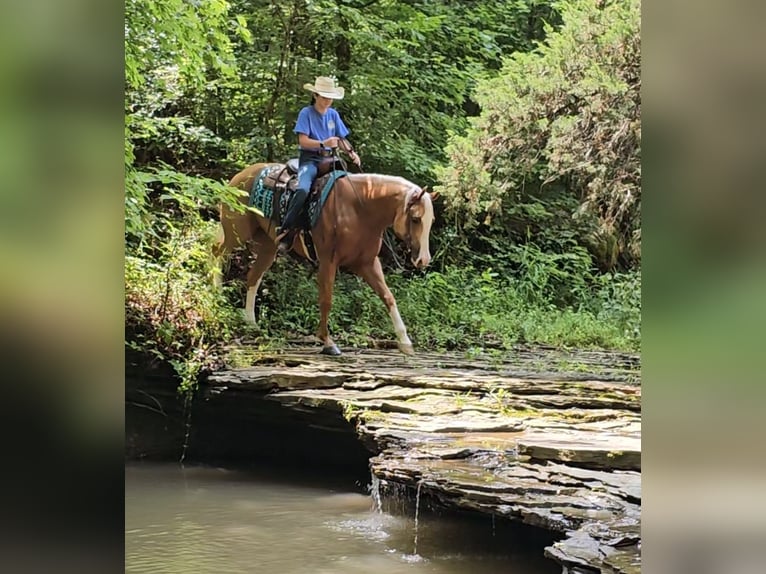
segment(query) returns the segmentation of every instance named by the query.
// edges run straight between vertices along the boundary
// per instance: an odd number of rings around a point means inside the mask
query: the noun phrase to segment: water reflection
[[[278,475],[203,467],[181,468],[177,465],[136,464],[126,467],[126,572],[161,574],[223,574],[227,573],[290,574],[396,574],[400,573],[469,574],[540,574],[561,572],[557,566],[541,557],[545,541],[520,535],[517,528],[504,529],[497,525],[494,538],[492,519],[469,521],[429,514],[421,509],[418,528],[417,555],[414,551],[414,516],[399,516],[377,512],[371,496],[363,493],[363,489],[328,476],[309,482],[310,477]]]

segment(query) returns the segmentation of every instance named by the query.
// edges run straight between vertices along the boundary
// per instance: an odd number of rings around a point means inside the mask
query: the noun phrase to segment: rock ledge
[[[234,391],[239,395],[251,392],[308,416],[318,427],[341,429],[352,424],[364,445],[372,452],[371,471],[381,484],[416,489],[448,508],[467,510],[513,519],[561,533],[563,539],[546,548],[545,554],[573,572],[640,573],[641,445],[641,395],[638,357],[630,355],[595,352],[570,353],[548,349],[520,349],[504,357],[475,355],[463,358],[434,354],[404,357],[395,351],[375,350],[347,353],[339,358],[327,358],[305,348],[278,354],[268,353],[253,355],[250,366],[211,373],[205,385],[208,398]]]

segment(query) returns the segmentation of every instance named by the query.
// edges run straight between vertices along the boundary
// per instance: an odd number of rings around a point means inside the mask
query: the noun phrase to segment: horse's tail
[[[211,279],[215,288],[221,289],[223,284],[223,275],[222,266],[228,254],[225,238],[225,231],[222,224],[219,222],[214,244],[211,247],[211,252],[209,258],[209,266]]]
[[[225,249],[225,232],[222,224],[219,222],[217,226],[217,230],[214,242],[211,248],[212,255],[216,258],[222,256]]]

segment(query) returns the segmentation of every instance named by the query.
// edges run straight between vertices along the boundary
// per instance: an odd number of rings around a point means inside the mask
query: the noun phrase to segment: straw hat
[[[302,86],[306,89],[324,97],[339,100],[344,98],[344,88],[336,85],[334,78],[320,76],[316,78],[314,84],[307,83]]]

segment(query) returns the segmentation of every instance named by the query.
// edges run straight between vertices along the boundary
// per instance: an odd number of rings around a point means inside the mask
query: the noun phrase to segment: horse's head
[[[407,192],[403,207],[396,215],[393,228],[397,236],[408,244],[411,252],[411,260],[416,268],[424,268],[430,263],[431,257],[429,249],[429,240],[430,232],[434,219],[434,213],[431,195],[417,186],[412,188]]]

